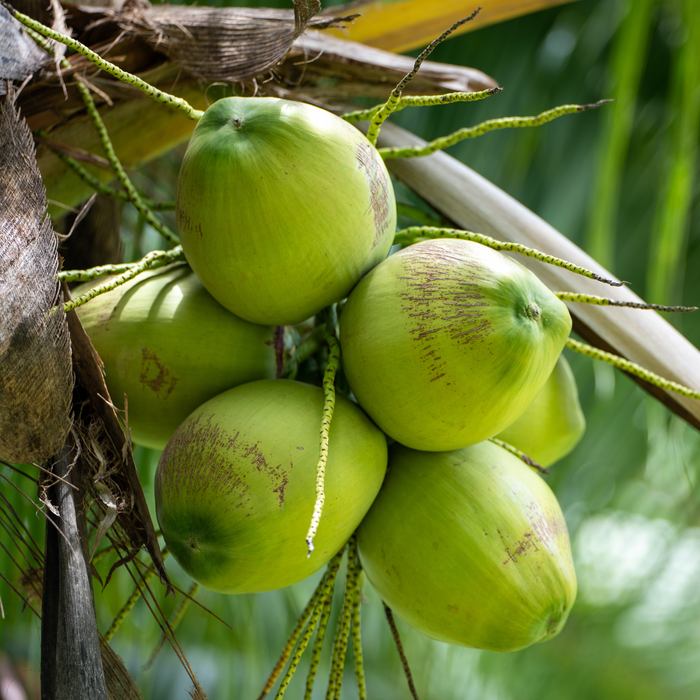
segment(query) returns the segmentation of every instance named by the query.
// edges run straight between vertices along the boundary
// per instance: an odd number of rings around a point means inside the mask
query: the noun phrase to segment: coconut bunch
[[[572,324],[566,307],[526,267],[480,244],[461,240],[421,241],[388,256],[396,230],[396,205],[392,185],[380,154],[370,140],[343,120],[317,107],[270,98],[227,98],[214,103],[197,124],[179,175],[177,210],[180,237],[186,261],[149,271],[77,308],[82,321],[104,362],[111,395],[123,401],[134,440],[163,450],[155,482],[158,519],[169,550],[194,580],[213,590],[232,593],[272,590],[299,582],[329,562],[358,528],[359,557],[371,583],[402,618],[426,634],[452,643],[504,650],[520,648],[558,633],[574,600],[576,587],[565,523],[555,498],[537,473],[502,447],[484,442],[505,430],[518,430],[516,421],[523,412],[542,429],[519,428],[531,441],[511,441],[549,463],[572,448],[584,428],[572,376],[561,354]],[[330,344],[323,388],[283,378],[284,328],[315,318],[324,320],[310,335]],[[340,362],[349,387],[347,396],[335,396],[333,377]],[[304,358],[287,357],[287,369]]]
[[[548,464],[572,449],[584,428],[570,371],[560,357],[570,335],[572,320],[563,300],[610,304],[606,298],[551,292],[532,272],[501,252],[517,252],[602,282],[621,284],[546,254],[465,231],[415,226],[396,233],[396,201],[384,159],[417,157],[498,127],[535,125],[597,105],[565,105],[533,117],[492,120],[418,148],[376,149],[380,126],[394,111],[408,106],[478,99],[495,92],[404,99],[401,94],[429,53],[459,22],[427,48],[384,105],[340,118],[319,107],[273,98],[225,97],[202,112],[123,73],[112,73],[197,121],[180,173],[176,206],[179,236],[157,221],[133,191],[128,198],[175,248],[111,270],[117,277],[79,294],[66,308],[77,308],[103,359],[113,396],[121,396],[135,440],[163,450],[155,482],[157,516],[169,550],[196,582],[216,591],[235,593],[272,590],[296,583],[328,564],[328,569],[300,621],[300,654],[318,622],[320,632],[345,543],[351,541],[339,650],[346,646],[351,622],[359,630],[359,572],[363,569],[386,603],[411,625],[434,638],[456,644],[503,651],[519,649],[559,633],[573,604],[577,588],[566,527],[559,505],[525,451]],[[293,380],[306,360],[314,354],[324,375],[320,386]],[[291,349],[285,342],[299,324],[315,329]],[[112,151],[109,159],[126,191],[134,190]],[[84,97],[109,155],[108,135]],[[334,653],[335,681],[342,677],[343,650]],[[340,366],[346,392],[336,397],[335,380]],[[366,136],[350,124],[369,120]],[[100,57],[94,61],[105,71],[114,68]]]

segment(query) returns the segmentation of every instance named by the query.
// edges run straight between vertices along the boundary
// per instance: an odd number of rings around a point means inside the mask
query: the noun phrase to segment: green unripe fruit
[[[489,439],[515,420],[529,405],[550,374],[572,328],[568,309],[530,271],[511,259],[482,245],[460,240],[440,240],[415,244],[388,258],[363,279],[351,293],[340,318],[342,361],[345,375],[359,403],[385,433],[401,443],[415,449],[437,451],[455,449]]]
[[[578,443],[585,432],[586,422],[579,400],[577,385],[572,370],[564,355],[560,355],[552,373],[524,414],[496,437],[522,451],[542,466],[547,467],[570,453]]]
[[[180,424],[198,406],[220,393],[239,384],[276,376],[274,328],[257,325],[236,317],[217,303],[185,263],[177,264],[145,273],[76,309],[81,321],[104,364],[106,382],[113,401],[120,408],[124,408],[124,393],[128,401],[128,423],[134,442],[157,449],[162,449]]]
[[[513,651],[555,636],[562,628],[576,597],[577,586],[566,525],[559,504],[544,480],[515,456],[489,442],[446,453],[418,452],[396,444],[391,451],[387,477],[382,490],[357,532],[361,560],[368,578],[384,601],[408,624],[432,638],[453,644],[497,651]]]
[[[395,199],[388,172],[376,150],[359,131],[331,113],[306,104],[270,98],[231,97],[215,102],[198,122],[185,155],[178,181],[177,212],[179,232],[187,260],[213,296],[233,313],[256,323],[287,325],[296,324],[346,296],[362,275],[386,257],[393,241],[396,221]]]
[[[163,451],[155,479],[156,513],[166,542],[175,559],[193,579],[209,589],[230,594],[272,590],[288,586],[309,576],[330,560],[354,532],[379,491],[386,470],[387,456],[386,439],[355,403],[337,396],[329,437],[329,453],[325,477],[325,503],[311,557],[307,558],[306,535],[314,508],[316,471],[324,397],[322,388],[286,380],[253,382],[225,392],[198,408],[181,426]]]

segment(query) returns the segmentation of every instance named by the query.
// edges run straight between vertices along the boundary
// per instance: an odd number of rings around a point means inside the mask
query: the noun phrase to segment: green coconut
[[[578,443],[585,432],[586,422],[579,399],[577,386],[572,370],[564,355],[560,355],[553,371],[531,404],[517,420],[495,437],[516,447],[541,465],[547,467],[570,453]]]
[[[357,528],[380,489],[387,463],[386,438],[355,403],[338,396],[329,436],[329,453],[325,476],[325,504],[316,537],[314,551],[307,557],[306,535],[314,508],[316,471],[324,399],[322,388],[287,380],[253,382],[225,392],[199,407],[178,429],[161,456],[155,479],[156,512],[168,549],[186,572],[196,581],[215,592],[240,593],[272,590],[288,586],[308,577],[330,560]]]
[[[134,442],[157,449],[162,449],[180,424],[195,408],[223,391],[243,383],[276,376],[274,328],[253,324],[237,317],[221,306],[206,290],[188,265],[180,263],[145,273],[77,309],[80,319],[104,363],[107,385],[114,404],[123,409],[125,393],[128,400],[128,423]],[[79,288],[74,294],[87,290]]]
[[[385,433],[404,445],[420,450],[439,451],[461,448],[495,436],[524,412],[551,373],[572,328],[567,307],[543,285],[535,275],[515,261],[482,245],[460,240],[426,241],[407,247],[378,265],[353,290],[341,314],[340,325],[343,370],[359,403]]]
[[[435,639],[457,645],[497,651],[513,651],[553,637],[562,629],[576,596],[577,586],[566,525],[556,498],[542,478],[514,456],[489,441],[459,450],[441,453],[418,452],[396,444],[391,451],[386,482],[357,533],[361,561],[370,582],[393,611],[414,628]]]
[[[386,257],[392,244],[396,222],[395,198],[388,173],[381,157],[361,132],[328,111],[305,104],[277,99],[230,97],[218,101],[208,108],[196,127],[188,147],[178,179],[177,212],[179,232],[187,260],[213,296],[230,311],[255,323],[287,325],[298,323],[346,296],[362,275]]]

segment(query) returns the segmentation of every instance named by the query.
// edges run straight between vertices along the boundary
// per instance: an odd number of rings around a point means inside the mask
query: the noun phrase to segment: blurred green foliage
[[[582,0],[454,38],[437,48],[433,60],[473,66],[495,77],[505,92],[482,102],[403,111],[395,121],[429,139],[490,117],[535,114],[560,103],[586,103],[613,96],[619,102],[535,129],[496,132],[455,146],[449,152],[503,188],[577,243],[600,257],[649,301],[694,304],[700,300],[700,210],[697,143],[700,106],[699,0]],[[579,598],[564,632],[554,640],[516,653],[500,655],[435,643],[398,622],[421,698],[492,700],[655,700],[695,698],[700,694],[700,517],[697,492],[700,473],[700,435],[648,397],[626,377],[571,355],[589,431],[572,455],[553,467],[547,479],[562,504],[571,534],[580,587]],[[197,599],[226,621],[231,630],[194,605],[190,607],[177,636],[211,700],[256,698],[318,576],[284,591],[231,598],[201,590]],[[160,635],[148,608],[140,601],[112,642],[149,700],[187,698],[190,682],[167,642],[150,671],[142,669]],[[370,699],[403,700],[410,696],[378,599],[367,584],[363,615],[364,649]],[[39,623],[29,611],[22,612],[15,594],[0,580],[5,619],[0,622],[0,646],[15,660],[29,659],[30,668],[38,669]],[[137,182],[153,198],[172,199],[181,150],[145,167]],[[134,586],[125,571],[118,572],[105,592],[96,590],[99,628],[105,631]],[[128,207],[123,214],[128,259],[163,245]],[[3,483],[0,488],[41,543],[43,517]],[[138,447],[136,456],[149,503],[158,454]],[[700,317],[670,319],[696,344],[700,344]],[[285,697],[301,699],[307,658]],[[326,648],[314,698],[324,698],[329,652]],[[358,697],[350,657],[342,698]],[[2,466],[1,472],[35,498],[34,486]],[[171,559],[167,566],[177,584],[187,590],[190,582]],[[0,571],[12,581],[18,571],[0,550]],[[175,607],[153,583],[166,615]],[[113,561],[108,558],[98,568],[104,577]],[[412,197],[400,187],[397,192],[408,202]],[[286,1],[260,3],[288,7]],[[0,539],[11,550],[4,531]],[[245,1],[222,4],[253,5]]]

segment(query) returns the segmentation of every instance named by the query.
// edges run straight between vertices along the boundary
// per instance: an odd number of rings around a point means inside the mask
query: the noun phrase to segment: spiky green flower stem
[[[159,102],[170,105],[178,109],[190,119],[199,120],[204,112],[195,109],[184,100],[164,92],[156,88],[134,75],[122,70],[115,65],[107,61],[78,41],[51,29],[14,9],[6,0],[0,0],[11,15],[25,26],[35,31],[40,35],[58,42],[84,56],[99,68],[121,81],[137,88],[147,95]]]
[[[308,645],[317,623],[325,608],[326,602],[332,599],[335,581],[340,564],[345,548],[345,546],[329,563],[326,573],[324,574],[322,591],[317,601],[312,614],[309,620],[305,631],[293,656],[288,669],[281,683],[275,700],[282,700],[292,678],[297,668],[302,655]],[[265,696],[261,696],[260,700]]]
[[[82,81],[77,80],[76,85],[82,97],[88,112],[101,140],[102,146],[113,170],[119,182],[127,193],[128,199],[151,227],[155,230],[165,239],[174,245],[178,244],[179,240],[176,234],[154,216],[153,212],[146,206],[126,173],[117,156],[110,138],[92,97],[89,89]]]
[[[193,582],[187,594],[182,596],[176,607],[168,620],[167,628],[170,632],[174,633],[179,626],[194,597],[198,593],[200,586],[197,582]],[[149,669],[152,665],[156,657],[164,645],[167,636],[163,632],[158,643],[152,652],[147,663],[143,666],[144,670]]]
[[[133,591],[121,609],[117,614],[104,636],[104,641],[108,643],[120,627],[128,614],[142,595],[145,587],[156,571],[149,569],[143,576],[140,584],[137,582]],[[161,554],[163,561],[169,553],[167,546],[161,550]]]
[[[630,373],[659,388],[675,392],[687,397],[700,400],[700,392],[696,391],[672,381],[667,380],[637,364],[615,355],[578,341],[569,337],[565,347],[592,358],[604,361],[623,371]]]
[[[392,636],[395,642],[397,649],[409,687],[411,695],[415,700],[419,700],[408,661],[404,651],[402,643],[395,622],[391,609],[383,602],[386,617],[391,630]]]
[[[339,700],[340,696],[347,646],[352,618],[353,603],[357,589],[357,547],[356,538],[354,534],[350,539],[348,545],[348,559],[345,590],[342,608],[334,641],[329,682],[326,696],[326,700]]]
[[[286,643],[280,656],[267,681],[258,699],[262,700],[272,688],[284,669],[304,629],[316,606],[323,592],[326,581],[326,575],[325,573],[298,619],[296,624]]]
[[[446,136],[440,137],[423,146],[417,147],[401,147],[379,148],[378,151],[383,159],[423,157],[431,154],[439,150],[447,148],[463,140],[480,136],[491,131],[507,128],[532,127],[539,126],[564,115],[596,108],[612,100],[601,100],[595,103],[583,105],[562,105],[543,112],[535,116],[527,117],[506,117],[487,120],[472,127],[464,127]]]
[[[64,311],[69,311],[85,304],[96,297],[110,291],[127,282],[143,272],[165,266],[174,262],[185,260],[181,245],[168,251],[153,251],[145,256],[141,261],[131,264],[102,266],[83,271],[68,271],[64,273],[59,273],[58,278],[62,281],[80,281],[93,279],[128,267],[125,271],[107,283],[94,287],[84,294],[64,304]]]
[[[329,442],[329,432],[334,410],[336,397],[335,386],[335,379],[340,359],[340,346],[335,336],[335,322],[330,319],[326,326],[325,337],[329,347],[329,359],[324,374],[323,382],[324,398],[324,404],[321,429],[320,433],[319,460],[317,466],[316,489],[316,499],[310,524],[306,539],[309,558],[314,548],[313,541],[318,528],[325,500],[324,484],[325,480],[325,470],[328,456]],[[335,314],[331,315],[335,320]]]
[[[562,268],[585,277],[596,280],[615,287],[621,286],[625,283],[603,277],[592,271],[555,257],[516,243],[498,241],[486,235],[462,230],[424,226],[420,227],[416,226],[403,229],[395,233],[394,244],[407,245],[414,243],[419,239],[427,239],[446,238],[466,240],[481,244],[498,251],[516,252],[525,256],[533,258],[541,262]]]
[[[652,310],[668,312],[688,312],[697,311],[699,307],[671,306],[648,304],[643,302],[621,301],[599,296],[568,292],[554,292],[555,296],[564,301],[591,304],[605,306],[611,306],[632,308],[646,310]]]
[[[468,17],[458,21],[431,43],[417,58],[412,69],[398,84],[391,93],[387,101],[378,110],[372,118],[367,133],[367,137],[371,144],[375,145],[382,125],[391,114],[396,111],[401,99],[403,91],[416,75],[425,59],[431,54],[436,47],[460,26],[474,18],[480,10],[480,7]]]
[[[519,458],[529,466],[542,474],[549,474],[549,472],[523,452],[508,443],[496,438],[491,438],[488,440],[499,446]]]
[[[438,105],[450,104],[458,102],[469,102],[481,100],[503,91],[503,87],[495,87],[489,89],[477,92],[453,92],[439,95],[423,96],[411,96],[401,97],[399,101],[394,109],[394,113],[409,107],[431,106]],[[342,119],[350,123],[354,123],[373,119],[384,106],[384,103],[368,109],[355,111],[342,115]]]
[[[99,194],[105,197],[115,199],[122,202],[131,202],[128,193],[122,190],[115,189],[103,183],[93,175],[75,159],[53,148],[49,141],[45,144],[54,151],[59,159],[67,165],[87,184]],[[141,199],[144,205],[149,209],[153,211],[169,211],[174,210],[176,206],[175,202],[155,202],[143,196]],[[51,137],[44,132],[39,132],[39,135],[47,139]]]
[[[327,598],[323,604],[323,609],[319,621],[317,635],[313,647],[309,670],[307,676],[305,691],[304,700],[312,700],[314,682],[318,671],[323,645],[332,607],[332,598]]]
[[[357,567],[356,584],[356,589],[352,607],[352,638],[356,677],[358,688],[359,700],[367,700],[367,692],[362,649],[361,640],[361,620],[360,607],[362,599],[362,592],[364,581],[364,572],[358,557]]]

